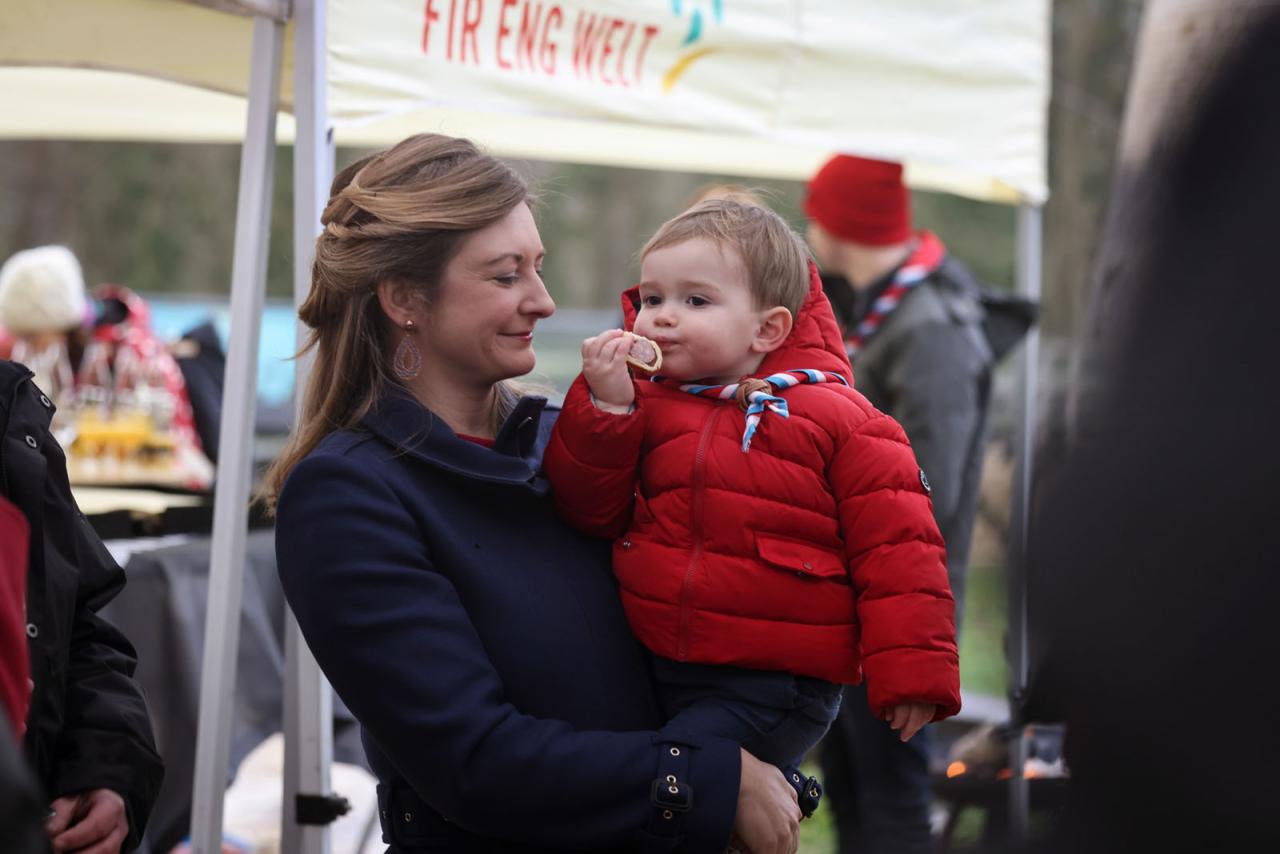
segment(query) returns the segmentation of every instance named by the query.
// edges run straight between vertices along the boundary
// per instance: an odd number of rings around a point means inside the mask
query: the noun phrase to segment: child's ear
[[[789,310],[784,307],[777,306],[761,312],[756,334],[752,346],[752,351],[760,353],[768,353],[778,348],[785,340],[791,332],[793,325],[793,319]]]

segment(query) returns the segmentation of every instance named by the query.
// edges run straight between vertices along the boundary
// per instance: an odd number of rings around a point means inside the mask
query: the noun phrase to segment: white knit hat
[[[59,332],[81,325],[87,308],[83,275],[76,256],[65,246],[49,245],[16,252],[0,268],[0,324],[11,333],[20,335],[44,332]]]

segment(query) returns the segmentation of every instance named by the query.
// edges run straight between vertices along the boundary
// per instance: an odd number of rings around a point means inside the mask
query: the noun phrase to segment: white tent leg
[[[240,171],[231,295],[231,338],[223,393],[208,602],[204,644],[192,808],[191,841],[195,854],[220,854],[223,799],[229,755],[246,544],[256,394],[259,329],[266,280],[276,127],[284,27],[277,22],[259,17],[254,22],[247,124]]]
[[[282,854],[328,854],[331,845],[327,824],[298,824],[296,806],[298,795],[330,795],[330,766],[332,758],[332,695],[328,684],[305,643],[291,611],[286,616],[286,676],[284,710],[285,743],[281,845]],[[295,106],[296,130],[294,150],[294,301],[299,307],[309,294],[315,241],[320,228],[320,216],[327,197],[333,166],[333,150],[327,128],[325,101],[325,0],[299,0],[295,7]],[[296,361],[295,386],[295,412],[299,412],[312,361],[310,354]],[[298,343],[303,343],[306,328],[297,322]]]
[[[1027,607],[1027,534],[1036,422],[1040,335],[1038,323],[1029,330],[1021,355],[1022,396],[1016,429],[1016,451],[1012,503],[1012,531],[1008,578],[1009,611],[1007,635],[1009,666],[1010,707],[1015,720],[1019,718],[1028,678]],[[1040,206],[1024,205],[1018,208],[1016,273],[1018,294],[1038,302],[1041,294],[1043,210]],[[1029,781],[1022,775],[1029,748],[1026,730],[1022,727],[1013,740],[1010,753],[1011,778],[1009,796],[1011,841],[1016,845],[1027,841],[1029,817]]]

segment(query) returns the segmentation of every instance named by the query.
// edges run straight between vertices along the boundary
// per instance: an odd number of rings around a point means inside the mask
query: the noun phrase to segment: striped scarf
[[[785,398],[771,393],[775,390],[779,392],[799,384],[837,382],[848,386],[844,377],[837,373],[807,369],[794,369],[776,373],[764,378],[749,378],[736,383],[721,385],[703,385],[692,383],[680,383],[673,379],[659,376],[652,378],[654,382],[674,386],[687,393],[713,399],[725,400],[736,399],[746,413],[746,424],[742,439],[742,451],[746,454],[763,415],[769,410],[784,418],[789,417],[788,406]]]
[[[882,323],[898,306],[910,290],[937,270],[946,254],[945,246],[932,232],[922,231],[917,234],[916,244],[907,260],[896,271],[889,286],[875,301],[862,319],[846,337],[845,342],[847,356],[852,360]]]

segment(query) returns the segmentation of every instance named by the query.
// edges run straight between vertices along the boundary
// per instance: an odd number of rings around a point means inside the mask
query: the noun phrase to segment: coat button
[[[623,540],[620,546],[624,549],[631,549],[631,540]]]
[[[809,562],[804,562],[803,561],[802,566],[805,570],[812,570],[812,564]]]
[[[39,636],[39,628],[33,623],[28,623],[26,626],[26,633],[28,637],[34,639]]]
[[[50,399],[46,395],[42,394],[39,397],[40,403],[46,408],[50,408],[52,405]]]
[[[25,441],[28,446],[34,449],[38,447],[38,443],[34,437],[30,435],[25,435]]]
[[[412,813],[406,811],[403,815],[403,819],[405,823],[412,823]]]

